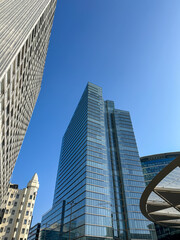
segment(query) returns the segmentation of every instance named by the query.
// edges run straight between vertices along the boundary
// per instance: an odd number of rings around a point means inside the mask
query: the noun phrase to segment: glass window
[[[10,224],[14,221],[12,220],[14,219],[10,218],[9,223]]]

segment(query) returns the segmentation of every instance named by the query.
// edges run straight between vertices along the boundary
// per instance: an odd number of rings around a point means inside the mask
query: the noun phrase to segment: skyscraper
[[[12,173],[31,117],[37,99],[39,94],[48,45],[49,41],[55,8],[56,4],[56,0],[33,0],[29,1],[19,0],[14,1],[10,0],[1,0],[0,3],[0,72],[0,203],[7,192],[10,179]]]
[[[113,101],[108,101],[104,102],[102,95],[102,89],[92,83],[88,83],[63,138],[59,164],[58,169],[54,197],[52,209],[42,217],[41,239],[68,239],[91,240],[120,239],[132,240],[143,239],[156,239],[154,232],[153,225],[142,216],[139,207],[139,200],[144,189],[145,185],[141,166],[129,112],[115,109]]]
[[[37,192],[39,187],[39,183],[37,174],[35,174],[29,182],[26,188],[22,189],[18,189],[18,185],[16,184],[10,184],[7,196],[5,196],[5,201],[2,205],[0,213],[1,213],[0,226],[0,239],[7,240],[20,240],[27,239],[32,219],[32,215],[36,198]]]

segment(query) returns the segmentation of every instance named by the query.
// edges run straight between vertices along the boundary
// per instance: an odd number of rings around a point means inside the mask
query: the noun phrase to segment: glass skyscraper
[[[139,201],[145,186],[142,170],[132,125],[129,112],[115,109],[113,101],[104,101],[102,95],[102,89],[92,83],[88,83],[63,138],[54,196],[52,209],[43,216],[41,228],[41,239],[68,239],[91,240],[120,239],[125,240],[152,239],[156,239],[155,233],[152,225],[141,213],[139,207]]]

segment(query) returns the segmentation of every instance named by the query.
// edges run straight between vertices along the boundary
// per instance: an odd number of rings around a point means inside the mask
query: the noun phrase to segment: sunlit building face
[[[48,46],[53,19],[56,4],[56,0],[29,0],[31,1],[18,0],[14,1],[10,0],[1,0],[0,5],[1,16],[0,19],[1,36],[0,45],[0,205],[7,192],[9,183],[22,143],[31,117],[40,91],[43,72]]]
[[[102,95],[102,89],[92,83],[88,83],[63,138],[57,176],[53,205],[51,210],[42,217],[41,239],[69,239],[92,240],[117,239],[153,239],[154,230],[150,222],[144,218],[139,209],[139,200],[145,186],[144,179],[137,148],[129,112],[115,109],[113,101],[104,101]]]

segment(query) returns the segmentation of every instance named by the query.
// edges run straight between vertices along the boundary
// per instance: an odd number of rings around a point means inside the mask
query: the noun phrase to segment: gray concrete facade
[[[29,1],[19,0],[1,0],[0,3],[0,204],[2,204],[2,200],[8,190],[9,183],[22,143],[30,120],[40,91],[43,72],[48,46],[55,8],[56,4],[56,0],[33,0]]]

